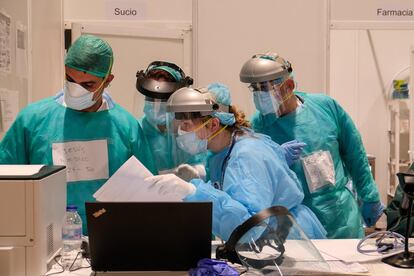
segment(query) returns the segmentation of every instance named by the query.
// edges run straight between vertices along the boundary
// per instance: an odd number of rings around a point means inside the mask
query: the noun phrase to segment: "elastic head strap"
[[[221,259],[226,259],[234,263],[241,263],[241,262],[236,252],[235,247],[238,241],[253,227],[257,225],[268,218],[272,216],[285,216],[290,215],[289,211],[285,207],[281,206],[273,206],[268,208],[261,211],[248,219],[242,224],[237,227],[232,233],[228,241],[223,245],[217,247],[216,252],[216,258]],[[279,256],[275,261],[281,260]],[[273,262],[270,263],[273,264]]]

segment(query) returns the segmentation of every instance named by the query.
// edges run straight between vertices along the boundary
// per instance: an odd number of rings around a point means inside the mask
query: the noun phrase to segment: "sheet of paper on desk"
[[[122,201],[123,202],[127,201],[131,202],[154,201],[179,201],[183,200],[176,195],[160,195],[155,191],[149,189],[151,183],[146,182],[145,179],[153,174],[136,158],[133,156],[125,162],[108,180],[93,196],[98,201],[104,202],[107,201],[118,202]]]

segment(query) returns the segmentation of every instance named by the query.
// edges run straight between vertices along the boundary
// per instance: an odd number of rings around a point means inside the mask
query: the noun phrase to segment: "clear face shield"
[[[151,124],[155,126],[165,126],[166,124],[166,108],[167,102],[166,100],[158,99],[147,97],[145,97],[144,106],[144,113],[146,117]]]
[[[279,117],[284,114],[285,108],[284,104],[289,98],[293,96],[293,92],[291,91],[288,92],[284,86],[286,82],[283,78],[279,78],[279,79],[257,83],[252,83],[248,86],[249,90],[253,93],[253,99],[257,110],[263,115],[274,114]]]
[[[202,117],[199,112],[187,112],[183,113],[167,112],[167,128],[169,148],[171,148],[172,159],[173,161],[173,166],[176,167],[182,164],[196,164],[201,155],[207,154],[208,135],[207,130],[203,127],[212,119],[208,117]]]
[[[260,212],[235,229],[229,240],[226,244],[227,248],[224,252],[229,256],[228,260],[232,262],[236,262],[240,263],[250,270],[255,271],[259,271],[261,275],[305,275],[310,274],[314,275],[318,272],[330,272],[329,266],[286,208],[279,206],[274,206]],[[224,258],[220,252],[216,252],[218,258]]]

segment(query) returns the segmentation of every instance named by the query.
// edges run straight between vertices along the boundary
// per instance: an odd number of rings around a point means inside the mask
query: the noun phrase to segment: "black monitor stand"
[[[400,183],[400,185],[404,192],[407,196],[409,201],[407,219],[407,223],[405,235],[405,247],[403,252],[387,257],[382,259],[382,262],[386,263],[392,266],[400,268],[414,268],[414,252],[409,252],[409,238],[411,231],[410,232],[411,220],[411,215],[413,203],[414,195],[414,174],[406,173],[397,173],[398,178]]]

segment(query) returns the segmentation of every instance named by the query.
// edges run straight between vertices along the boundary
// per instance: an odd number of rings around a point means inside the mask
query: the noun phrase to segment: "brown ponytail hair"
[[[242,127],[245,127],[250,128],[251,126],[250,122],[246,119],[246,117],[245,113],[241,110],[239,110],[236,106],[232,105],[230,105],[229,108],[229,113],[231,113],[234,115],[235,119],[235,124],[228,127],[232,130],[239,129]]]

